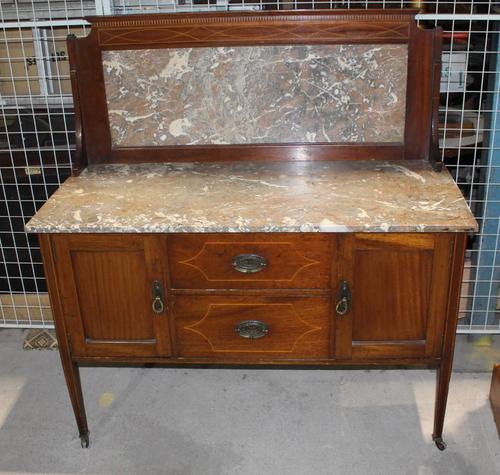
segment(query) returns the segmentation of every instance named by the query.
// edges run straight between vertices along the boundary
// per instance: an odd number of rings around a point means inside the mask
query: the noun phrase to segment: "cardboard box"
[[[38,79],[38,70],[34,62],[35,54],[33,38],[31,29],[13,30],[8,29],[0,31],[0,96],[26,96],[31,94],[40,95],[40,87]]]
[[[0,94],[4,99],[8,97],[12,99],[16,96],[47,96],[63,94],[71,95],[66,39],[67,35],[71,33],[81,36],[83,35],[83,28],[72,28],[58,27],[59,28],[17,29],[8,29],[0,31]]]
[[[43,322],[52,323],[53,317],[49,298],[47,293],[34,294],[29,293],[25,294],[0,294],[1,317],[6,320],[25,322],[30,321],[33,323],[39,323]]]

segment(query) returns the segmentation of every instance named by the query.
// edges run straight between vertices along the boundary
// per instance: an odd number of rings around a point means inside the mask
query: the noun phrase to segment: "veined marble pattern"
[[[477,231],[477,224],[458,188],[448,172],[435,173],[427,162],[413,161],[388,162],[370,161],[318,162],[272,162],[200,163],[117,165],[95,165],[85,170],[80,176],[69,178],[25,226],[31,232],[320,232]]]
[[[349,142],[402,142],[404,135],[408,45],[301,45],[103,51],[103,66],[113,147],[213,144]]]

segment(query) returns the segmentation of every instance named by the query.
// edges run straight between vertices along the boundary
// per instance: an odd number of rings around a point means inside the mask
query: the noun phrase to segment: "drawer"
[[[193,357],[224,360],[233,359],[245,361],[266,360],[327,358],[329,354],[329,338],[330,332],[329,297],[277,297],[233,296],[206,296],[176,295],[173,307],[175,326],[177,354],[181,357]]]
[[[283,234],[249,234],[179,234],[169,235],[169,263],[172,287],[185,289],[230,288],[240,289],[263,288],[296,288],[309,289],[328,288],[330,284],[335,236],[322,234],[297,233]]]

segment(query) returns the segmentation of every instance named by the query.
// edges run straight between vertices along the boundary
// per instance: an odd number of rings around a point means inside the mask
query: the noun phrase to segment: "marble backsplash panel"
[[[177,145],[276,143],[365,142],[403,142],[405,117],[407,69],[407,45],[303,45],[103,51],[103,67],[113,147],[129,147]]]

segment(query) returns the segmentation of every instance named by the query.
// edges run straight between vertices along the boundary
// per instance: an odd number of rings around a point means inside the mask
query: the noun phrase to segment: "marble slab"
[[[27,231],[45,233],[72,232],[138,232],[373,232],[476,231],[477,224],[457,186],[448,172],[434,172],[427,162],[413,161],[390,162],[372,161],[318,162],[250,162],[117,165],[95,165],[83,171],[80,176],[69,178],[26,225]]]
[[[273,143],[402,142],[404,135],[408,47],[402,44],[371,45],[299,45],[103,51],[103,67],[113,147],[134,147],[176,145]]]

